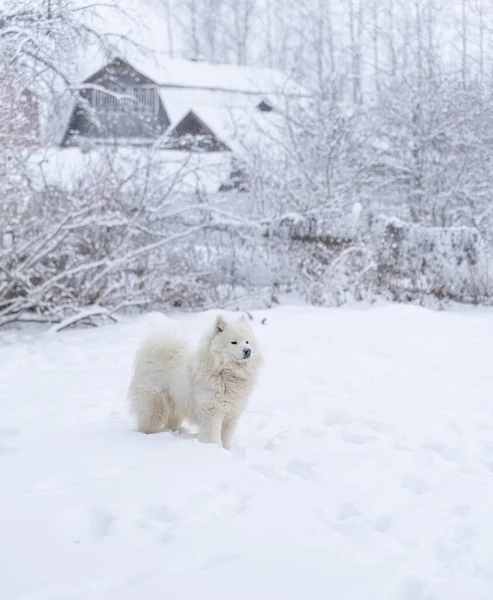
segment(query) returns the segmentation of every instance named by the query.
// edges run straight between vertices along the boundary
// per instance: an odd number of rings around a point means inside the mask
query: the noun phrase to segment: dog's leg
[[[139,415],[138,420],[138,431],[147,434],[153,434],[163,432],[164,428],[162,420],[154,415]]]
[[[198,435],[199,441],[203,443],[212,443],[222,446],[221,433],[222,420],[219,415],[213,414],[205,414],[202,418],[199,424]]]
[[[221,434],[223,447],[227,450],[230,450],[233,436],[238,422],[238,417],[231,417],[224,420],[222,424],[222,432]]]
[[[151,395],[143,402],[137,406],[137,420],[138,430],[143,433],[150,434],[161,433],[167,426],[170,413],[166,394],[159,392]]]
[[[181,417],[174,414],[171,414],[169,420],[168,419],[167,429],[168,429],[174,432],[179,431],[181,427],[183,420]]]

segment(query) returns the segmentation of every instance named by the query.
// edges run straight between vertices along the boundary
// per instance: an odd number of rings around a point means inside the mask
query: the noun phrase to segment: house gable
[[[99,85],[111,89],[114,85],[117,89],[119,86],[138,85],[158,85],[152,79],[141,73],[126,61],[119,57],[116,57],[109,63],[85,80],[83,84],[90,84]]]
[[[90,140],[96,143],[118,142],[150,144],[168,128],[170,121],[159,95],[156,84],[121,58],[115,58],[114,60],[85,80],[70,118],[68,127],[63,139],[62,146],[80,145],[84,140]]]
[[[226,152],[231,150],[194,111],[190,110],[171,130],[167,135],[166,143],[165,144],[167,148],[177,150],[184,150],[192,152]]]

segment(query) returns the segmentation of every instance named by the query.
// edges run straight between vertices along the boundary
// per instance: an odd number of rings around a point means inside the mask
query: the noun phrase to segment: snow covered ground
[[[413,307],[392,305],[375,308],[325,309],[286,307],[254,315],[269,320],[257,329],[265,349],[266,367],[251,403],[240,424],[232,453],[199,443],[192,435],[143,435],[135,432],[126,412],[125,397],[134,352],[143,335],[171,321],[154,313],[119,325],[54,334],[0,333],[0,593],[1,600],[132,600],[148,598],[192,598],[250,600],[254,598],[361,600],[491,600],[493,596],[493,311],[433,312]],[[212,314],[178,317],[178,325],[193,335],[211,323]]]

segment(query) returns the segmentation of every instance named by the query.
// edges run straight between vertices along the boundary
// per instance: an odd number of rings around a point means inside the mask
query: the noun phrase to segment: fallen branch
[[[119,320],[113,313],[114,312],[107,309],[96,305],[83,310],[76,314],[63,320],[59,323],[52,326],[49,331],[51,333],[57,333],[72,326],[81,321],[97,317],[105,317],[118,324]]]

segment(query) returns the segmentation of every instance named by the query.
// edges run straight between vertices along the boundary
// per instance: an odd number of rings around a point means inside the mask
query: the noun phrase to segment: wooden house
[[[134,64],[120,57],[116,57],[74,87],[74,99],[60,141],[62,147],[90,145],[154,145],[158,142],[162,148],[192,152],[233,152],[241,140],[236,125],[230,117],[242,113],[242,121],[248,113],[255,119],[259,117],[272,120],[277,108],[307,95],[303,88],[279,71],[175,59],[163,59],[158,63]]]

